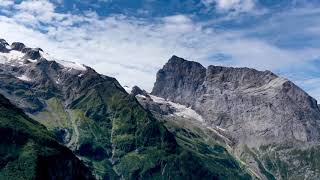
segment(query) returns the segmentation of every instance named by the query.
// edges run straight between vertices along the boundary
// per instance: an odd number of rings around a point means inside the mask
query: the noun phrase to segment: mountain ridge
[[[0,91],[16,105],[24,110],[28,115],[42,124],[51,132],[55,134],[58,140],[70,149],[90,168],[97,179],[159,179],[163,178],[182,179],[186,178],[193,179],[199,177],[206,179],[225,179],[229,178],[246,179],[251,179],[251,175],[247,172],[235,158],[225,151],[214,152],[215,156],[206,156],[178,144],[174,135],[147,110],[143,108],[135,98],[129,95],[116,79],[96,73],[93,69],[86,66],[75,64],[71,62],[65,63],[55,59],[47,60],[48,56],[41,50],[31,48],[31,50],[39,52],[40,56],[35,59],[31,59],[23,53],[16,58],[8,59],[11,51],[0,53],[0,58],[6,59],[0,65]],[[224,156],[219,158],[215,155],[220,153]],[[208,149],[204,143],[204,151]],[[191,142],[192,145],[198,142]]]
[[[157,74],[157,80],[151,95],[137,87],[132,89],[130,96],[115,78],[102,75],[87,66],[67,61],[62,61],[51,57],[39,48],[29,48],[21,43],[13,43],[10,48],[8,43],[1,39],[0,44],[0,92],[29,116],[42,124],[63,144],[73,151],[93,173],[97,179],[159,179],[164,178],[183,179],[187,178],[220,179],[300,179],[304,173],[310,179],[315,179],[320,176],[317,163],[319,148],[319,122],[320,112],[316,101],[301,89],[287,79],[281,78],[269,71],[259,71],[249,68],[237,68],[217,66],[204,67],[199,63],[173,56]]]

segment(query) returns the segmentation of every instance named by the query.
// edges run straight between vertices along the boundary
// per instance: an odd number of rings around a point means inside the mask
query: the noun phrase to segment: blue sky
[[[315,0],[174,0],[33,0],[0,0],[0,36],[10,41],[21,41],[32,47],[38,46],[58,58],[79,62],[95,68],[100,73],[116,77],[122,85],[138,85],[148,90],[152,88],[157,70],[174,54],[190,60],[198,61],[205,65],[209,64],[242,67],[246,66],[262,70],[270,70],[293,81],[320,101],[320,2]]]

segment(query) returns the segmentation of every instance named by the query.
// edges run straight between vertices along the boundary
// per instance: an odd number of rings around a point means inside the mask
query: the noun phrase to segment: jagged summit
[[[200,63],[193,61],[189,61],[183,58],[179,57],[175,55],[173,55],[168,61],[166,65],[169,67],[170,66],[180,66],[193,67],[204,68]]]
[[[257,78],[256,76],[267,76],[272,79],[279,77],[269,70],[261,71],[252,68],[244,67],[232,67],[220,66],[210,65],[206,68],[198,62],[193,61],[189,61],[183,58],[173,55],[164,66],[163,70],[164,69],[172,69],[179,70],[181,73],[180,69],[182,68],[185,70],[186,66],[188,68],[192,68],[193,70],[198,69],[204,70],[206,69],[207,73],[212,75],[222,73],[220,72],[232,73],[236,73],[238,74],[233,74],[233,76],[241,75],[243,74],[247,74],[247,76],[242,79],[250,81]],[[230,75],[225,75],[228,76],[232,76]]]
[[[9,45],[6,41],[5,39],[0,38],[0,44]]]
[[[320,142],[320,136],[319,132],[320,126],[320,112],[316,100],[311,97],[305,92],[289,80],[280,77],[269,71],[260,71],[248,68],[238,68],[215,66],[204,67],[198,63],[189,61],[173,56],[157,74],[157,79],[153,89],[152,94],[169,100],[178,103],[190,106],[203,116],[208,122],[227,129],[237,138],[239,142],[246,142],[253,146],[258,146],[262,144],[268,144],[272,142],[281,142],[289,139],[306,142]]]
[[[238,88],[255,87],[259,87],[279,77],[270,71],[259,71],[255,69],[244,67],[229,67],[217,66],[211,65],[206,68],[199,63],[192,61],[188,61],[182,58],[178,57],[174,55],[169,60],[162,69],[158,71],[157,76],[157,82],[156,82],[152,92],[156,94],[164,92],[163,89],[168,91],[173,92],[169,97],[177,97],[181,96],[181,93],[189,96],[193,96],[193,93],[191,92],[199,88],[206,80],[210,79],[216,83],[221,84],[222,88],[234,89]],[[168,90],[171,88],[175,88],[176,87],[181,87],[174,91]],[[184,88],[184,93],[179,91]]]
[[[132,89],[130,94],[134,96],[141,94],[140,95],[148,96],[148,93],[144,90],[137,86],[134,86]]]
[[[24,44],[20,42],[13,42],[11,45],[11,50],[14,50],[21,51],[25,48],[26,48],[25,44]]]
[[[61,67],[81,71],[85,71],[88,67],[85,66],[81,64],[73,62],[61,60],[59,60],[50,56],[49,54],[44,52],[41,48],[33,48],[27,47],[24,43],[18,42],[13,42],[10,47],[9,45],[4,39],[0,39],[0,63],[2,64],[6,64],[12,66],[26,66],[31,65],[34,63],[38,63],[42,61],[54,61],[58,63]]]
[[[260,71],[248,68],[237,68],[217,66],[210,66],[205,68],[198,63],[182,59],[177,57],[172,57],[157,74],[157,78],[151,94],[163,98],[172,102],[181,104],[190,107],[203,117],[205,123],[210,126],[222,128],[232,142],[235,153],[250,166],[251,166],[261,179],[301,179],[308,177],[307,179],[318,179],[320,175],[318,174],[319,167],[313,163],[318,157],[320,138],[320,112],[317,101],[292,82],[287,79],[280,77],[269,71]],[[155,109],[160,108],[151,106],[149,102],[144,100],[151,109]]]
[[[1,39],[0,40],[0,52],[9,52],[9,48],[8,50],[9,44],[5,41],[7,40]]]

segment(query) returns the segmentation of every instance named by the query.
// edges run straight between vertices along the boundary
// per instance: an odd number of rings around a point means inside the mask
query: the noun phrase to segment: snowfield
[[[86,70],[86,67],[83,65],[79,63],[71,62],[72,61],[59,60],[51,56],[47,53],[42,52],[40,51],[41,56],[49,61],[54,61],[58,63],[66,68],[77,69],[75,70],[84,71]]]
[[[166,103],[170,104],[174,109],[175,107],[176,112],[174,114],[181,117],[186,118],[195,119],[201,122],[204,122],[204,120],[201,115],[200,115],[192,109],[183,105],[169,101],[167,101],[164,99],[156,96],[150,95],[150,96],[154,102],[161,103]]]
[[[25,54],[19,51],[11,50],[13,51],[11,51],[8,53],[0,53],[0,63],[3,64],[8,63],[12,61],[21,61],[23,57]]]
[[[13,50],[12,50],[8,53],[0,53],[0,63],[3,64],[13,64],[24,65],[24,63],[25,57],[24,59],[25,54],[19,51]],[[54,61],[58,63],[64,67],[69,69],[73,69],[81,71],[86,71],[87,68],[83,65],[82,64],[69,61],[59,60],[52,57],[47,53],[40,51],[41,56],[47,60],[50,61]],[[35,64],[38,61],[29,59],[27,60]]]

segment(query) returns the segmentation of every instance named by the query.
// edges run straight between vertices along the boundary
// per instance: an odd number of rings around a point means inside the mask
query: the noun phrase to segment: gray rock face
[[[247,68],[235,68],[215,66],[204,67],[198,63],[189,61],[173,56],[165,66],[158,72],[156,82],[153,89],[152,94],[169,100],[178,103],[191,107],[204,117],[207,123],[216,125],[225,129],[240,143],[244,143],[251,147],[257,147],[270,144],[287,142],[318,143],[320,138],[320,112],[316,100],[311,97],[301,89],[287,79],[281,78],[269,71],[259,71]]]
[[[43,50],[39,48],[24,48],[20,51],[24,53],[25,53],[25,57],[30,59],[35,60],[41,58],[40,50],[41,51]]]
[[[149,96],[147,92],[144,90],[143,90],[137,86],[134,86],[132,89],[131,93],[129,93],[133,96],[139,95],[140,93],[140,95]]]
[[[107,79],[109,77],[103,77],[90,68],[80,65],[84,69],[73,68],[74,63],[65,61],[62,62],[72,65],[65,66],[55,61],[47,59],[41,55],[42,48],[28,48],[22,43],[15,42],[11,44],[11,49],[6,52],[2,52],[0,55],[0,91],[16,105],[28,113],[35,113],[44,109],[46,105],[45,101],[53,97],[57,97],[63,99],[65,102],[65,106],[71,106],[71,102],[79,95],[79,91],[80,91],[89,85],[85,83],[80,83],[81,79],[90,78],[91,82],[98,82]],[[20,55],[14,59],[8,59],[9,55],[13,51],[20,51],[21,55]],[[113,78],[109,78],[109,79],[116,82]]]
[[[17,42],[13,42],[11,45],[11,49],[14,50],[21,51],[26,47],[23,43]]]
[[[163,69],[159,70],[157,74],[157,80],[153,89],[152,93],[160,97],[167,98],[174,100],[182,104],[189,105],[196,100],[197,91],[203,83],[205,79],[206,73],[206,69],[200,64],[196,62],[187,61],[183,59],[176,56],[173,56],[163,68]]]
[[[8,52],[9,51],[7,47],[9,45],[4,39],[0,39],[0,52]]]

